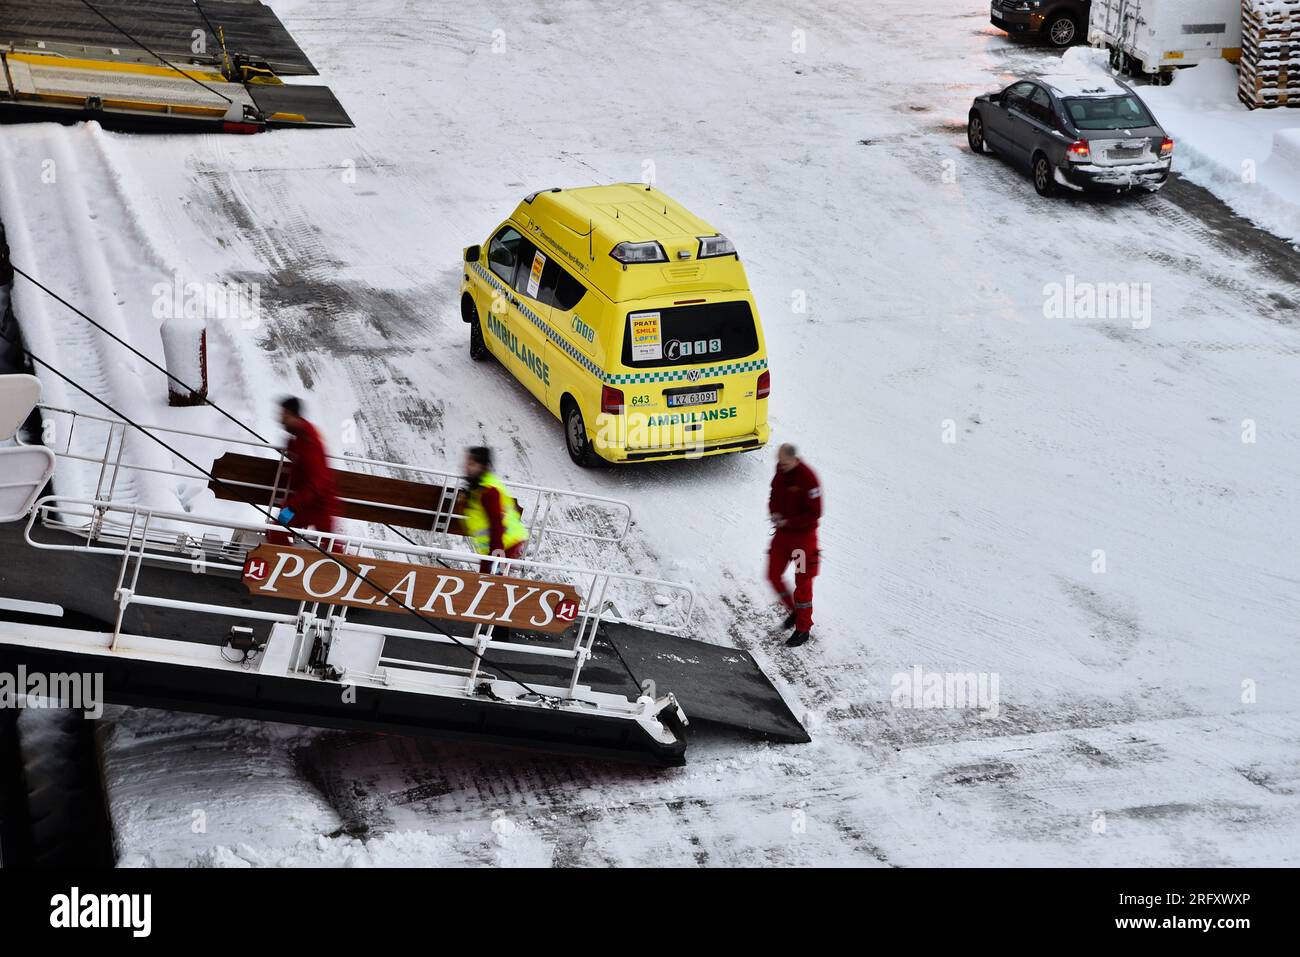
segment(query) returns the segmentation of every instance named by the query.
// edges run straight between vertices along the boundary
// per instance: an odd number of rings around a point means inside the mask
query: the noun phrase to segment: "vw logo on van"
[[[701,371],[694,369],[692,370],[687,370],[685,374],[688,381],[694,383],[698,381],[701,376]]]

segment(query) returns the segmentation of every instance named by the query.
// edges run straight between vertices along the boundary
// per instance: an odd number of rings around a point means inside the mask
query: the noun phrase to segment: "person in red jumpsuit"
[[[813,621],[813,581],[819,570],[817,530],[822,511],[822,492],[817,476],[798,456],[795,446],[784,443],[778,451],[776,472],[771,484],[769,511],[774,527],[774,535],[769,549],[768,578],[789,613],[782,627],[795,629],[785,644],[791,648],[802,645],[809,639]],[[792,594],[784,579],[785,569],[793,563],[795,567],[795,587]]]
[[[295,396],[281,400],[281,423],[291,437],[284,452],[289,465],[288,490],[276,519],[286,527],[304,529],[311,528],[327,533],[334,531],[334,516],[339,512],[339,503],[333,474],[328,464],[325,448],[318,430],[302,416],[302,404]],[[272,533],[267,539],[276,544],[292,544],[292,536],[282,533]]]

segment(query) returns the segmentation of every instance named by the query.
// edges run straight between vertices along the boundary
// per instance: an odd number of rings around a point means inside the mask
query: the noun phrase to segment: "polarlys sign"
[[[545,632],[563,632],[577,619],[580,598],[572,586],[352,556],[344,557],[348,567],[313,550],[263,545],[250,552],[244,568],[243,582],[251,594],[403,613],[402,604],[430,617]],[[366,582],[371,582],[393,595],[393,601]]]

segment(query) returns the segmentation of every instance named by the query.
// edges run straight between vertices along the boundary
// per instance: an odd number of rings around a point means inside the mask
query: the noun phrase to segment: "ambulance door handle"
[[[520,305],[520,300],[512,295],[509,299],[509,304],[516,306],[516,307]]]

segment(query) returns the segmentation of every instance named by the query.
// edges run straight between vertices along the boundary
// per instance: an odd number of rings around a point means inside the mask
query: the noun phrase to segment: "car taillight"
[[[622,391],[608,386],[603,386],[601,397],[601,412],[605,414],[618,415],[624,413],[624,395]]]
[[[758,399],[763,399],[768,397],[770,393],[770,371],[763,371],[758,378],[757,390],[756,395]]]
[[[1170,137],[1165,137],[1162,142],[1160,148],[1160,156],[1162,159],[1170,157],[1174,149],[1174,142]]]
[[[1070,159],[1079,161],[1090,159],[1090,147],[1087,139],[1080,139],[1071,144],[1067,149],[1067,153]]]

